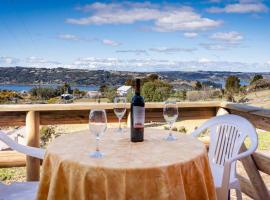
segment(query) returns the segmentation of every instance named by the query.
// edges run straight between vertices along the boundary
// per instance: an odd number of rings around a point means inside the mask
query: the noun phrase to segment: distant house
[[[101,94],[99,91],[88,91],[86,95],[88,98],[97,98],[102,95]]]
[[[132,87],[130,86],[122,86],[117,89],[117,94],[121,96],[123,96],[127,95],[129,91],[132,91]]]

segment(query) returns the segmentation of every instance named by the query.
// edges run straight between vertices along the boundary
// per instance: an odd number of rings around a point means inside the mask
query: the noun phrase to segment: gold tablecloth
[[[100,200],[106,199],[113,200],[122,200],[126,199],[135,200],[165,200],[196,199],[200,200],[207,199],[216,199],[213,181],[208,161],[207,153],[204,145],[196,139],[186,135],[178,135],[178,140],[174,141],[164,141],[163,138],[168,131],[152,129],[145,129],[145,141],[141,143],[131,143],[129,139],[130,133],[126,132],[121,138],[114,129],[108,129],[107,132],[101,139],[100,147],[105,156],[99,159],[89,157],[90,152],[93,152],[95,148],[95,138],[88,131],[70,134],[62,136],[54,140],[47,149],[46,155],[44,160],[41,178],[37,198],[41,200],[49,199]]]

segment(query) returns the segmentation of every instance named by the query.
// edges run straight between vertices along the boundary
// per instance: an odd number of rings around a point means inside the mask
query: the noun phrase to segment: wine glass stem
[[[119,118],[119,130],[121,130],[121,118]]]
[[[169,136],[172,136],[172,123],[170,123],[169,126]]]
[[[96,151],[99,152],[100,151],[99,147],[99,143],[100,137],[98,135],[96,138]]]

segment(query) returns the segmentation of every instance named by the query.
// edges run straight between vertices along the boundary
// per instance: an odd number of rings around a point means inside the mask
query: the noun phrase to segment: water
[[[0,90],[5,90],[22,91],[28,91],[32,89],[34,87],[51,87],[55,88],[59,86],[60,85],[18,85],[8,84],[6,85],[0,85]],[[98,86],[90,85],[88,86],[71,86],[72,90],[73,89],[77,88],[84,91],[95,91],[99,89],[99,87]]]

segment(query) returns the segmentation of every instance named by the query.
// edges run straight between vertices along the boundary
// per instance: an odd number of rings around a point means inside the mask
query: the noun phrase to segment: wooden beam
[[[261,200],[270,199],[270,196],[267,188],[259,172],[255,162],[254,161],[252,156],[249,156],[242,159],[241,160],[242,163],[254,189],[254,192],[257,197]],[[241,148],[242,153],[243,152],[246,151],[246,148],[244,144]]]
[[[72,104],[25,104],[5,105],[1,105],[0,110],[0,112],[14,112],[43,111],[53,111],[68,110],[72,111],[73,110],[81,110],[102,109],[113,109],[114,104],[112,103],[74,103]],[[177,103],[178,107],[181,108],[194,108],[207,107],[211,108],[220,107],[220,102],[218,101],[209,101],[207,102],[181,102]],[[147,102],[145,105],[146,108],[163,108],[164,104],[163,102]],[[126,104],[126,108],[128,109],[130,108],[130,104]]]
[[[39,147],[40,145],[40,132],[39,134],[40,119],[39,112],[33,111],[29,111],[26,116],[26,121],[27,141],[27,145],[30,146],[35,147]],[[27,181],[37,181],[39,180],[40,172],[40,161],[39,159],[28,156],[27,157],[26,161],[27,173]]]
[[[249,120],[256,128],[268,131],[270,131],[270,113],[269,109],[265,109],[257,107],[245,105],[245,104],[226,103],[222,102],[220,107],[228,109],[231,114],[234,114],[239,115]]]
[[[0,168],[18,167],[21,167],[26,165],[26,156],[24,154],[20,153],[19,153],[15,151],[7,150],[9,151],[0,151]]]
[[[252,156],[254,161],[255,161],[257,168],[261,171],[269,175],[270,175],[270,157],[259,152],[254,152]]]
[[[237,177],[240,183],[241,191],[241,192],[245,194],[253,199],[258,200],[260,200],[259,196],[257,196],[256,192],[255,192],[253,187],[250,181],[246,178],[238,174],[237,173]]]
[[[0,126],[24,126],[25,124],[25,122],[26,112],[22,111],[24,112],[0,112]],[[2,106],[1,104],[0,108]]]

